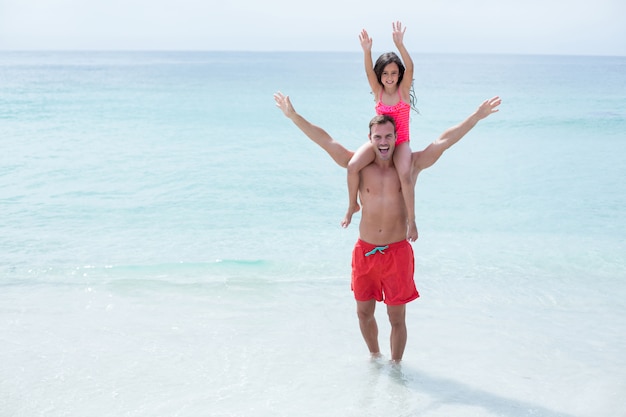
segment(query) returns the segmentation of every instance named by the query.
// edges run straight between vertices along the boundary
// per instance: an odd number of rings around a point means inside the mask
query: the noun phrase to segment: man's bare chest
[[[377,167],[368,166],[361,171],[361,175],[360,190],[363,197],[368,196],[372,198],[394,198],[399,192],[401,195],[401,184],[396,170],[392,168],[381,169]]]

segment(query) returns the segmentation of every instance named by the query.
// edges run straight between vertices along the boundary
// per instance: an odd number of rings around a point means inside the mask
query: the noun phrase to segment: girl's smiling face
[[[383,71],[381,75],[381,81],[384,86],[392,86],[397,83],[400,73],[398,65],[395,63],[390,63],[384,67]]]

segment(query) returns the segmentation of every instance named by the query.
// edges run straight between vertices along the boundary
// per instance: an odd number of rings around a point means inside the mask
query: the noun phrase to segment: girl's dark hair
[[[405,67],[400,58],[393,52],[388,52],[381,55],[377,60],[374,66],[374,71],[377,77],[378,82],[382,85],[382,81],[381,77],[385,67],[392,63],[396,63],[399,69],[399,73],[398,84],[401,84],[405,71]]]
[[[376,76],[379,84],[382,85],[382,74],[384,69],[387,65],[392,63],[396,63],[399,69],[398,85],[402,82],[404,75],[405,71],[405,67],[400,58],[396,53],[392,52],[388,52],[379,56],[375,64],[373,69]],[[413,79],[411,83],[410,94],[410,104],[411,108],[419,114],[419,111],[416,107],[416,102],[417,98],[414,90]]]

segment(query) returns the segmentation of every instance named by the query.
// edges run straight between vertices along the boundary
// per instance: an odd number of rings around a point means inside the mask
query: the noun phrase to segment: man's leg
[[[380,356],[380,351],[378,341],[378,329],[374,314],[376,305],[376,300],[370,300],[368,301],[357,301],[357,313],[361,332],[363,337],[372,356],[372,357],[376,357]]]
[[[405,317],[406,309],[406,305],[388,305],[387,308],[388,315],[391,326],[391,333],[390,337],[392,362],[400,362],[403,356],[407,340],[407,331]]]

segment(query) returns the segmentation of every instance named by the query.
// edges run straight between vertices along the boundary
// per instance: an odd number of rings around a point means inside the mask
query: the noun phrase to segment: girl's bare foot
[[[411,242],[417,240],[418,236],[418,232],[415,221],[410,221],[408,222],[408,226],[407,239]]]
[[[351,222],[351,221],[353,214],[359,211],[360,207],[357,202],[357,204],[353,206],[350,206],[344,218],[341,222],[341,226],[346,229]]]

